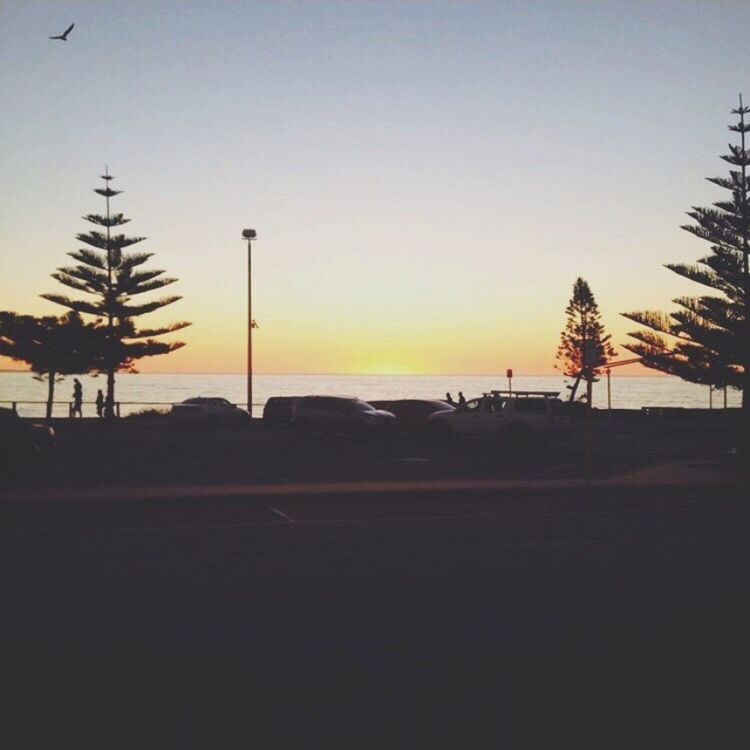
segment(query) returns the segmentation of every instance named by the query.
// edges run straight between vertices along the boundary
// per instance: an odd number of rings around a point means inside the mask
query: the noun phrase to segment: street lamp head
[[[252,240],[256,239],[257,235],[256,230],[249,228],[247,228],[242,231],[242,235],[244,239]]]

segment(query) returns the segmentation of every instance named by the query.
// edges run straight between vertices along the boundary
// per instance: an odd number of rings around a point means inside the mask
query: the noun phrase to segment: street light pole
[[[248,304],[247,327],[247,410],[252,418],[253,391],[252,382],[253,367],[252,358],[252,331],[253,327],[252,308],[252,286],[251,263],[251,242],[257,238],[257,232],[253,229],[244,229],[242,233],[242,237],[247,240],[248,258]]]

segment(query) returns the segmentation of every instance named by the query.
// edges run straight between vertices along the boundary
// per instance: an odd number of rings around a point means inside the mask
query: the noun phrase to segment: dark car
[[[291,426],[294,418],[296,406],[301,397],[278,396],[271,397],[266,401],[263,412],[263,424],[268,427],[280,427]]]
[[[293,424],[302,436],[316,432],[325,433],[340,433],[364,436],[389,432],[395,427],[396,417],[390,412],[377,409],[369,403],[353,397],[331,396],[304,396],[297,401]]]
[[[395,415],[398,427],[404,431],[413,432],[426,431],[428,426],[428,418],[433,414],[438,412],[453,411],[455,407],[442,400],[416,399],[401,399],[389,402],[388,410]]]
[[[44,466],[48,460],[55,445],[54,429],[45,425],[31,423],[21,419],[15,411],[5,408],[0,408],[0,463],[3,467],[1,477],[5,479]]]

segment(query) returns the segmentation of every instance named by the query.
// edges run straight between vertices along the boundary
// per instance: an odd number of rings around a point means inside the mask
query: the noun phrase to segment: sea
[[[383,400],[403,398],[444,398],[449,391],[455,399],[460,391],[468,400],[492,389],[507,389],[509,385],[506,375],[426,375],[258,374],[253,377],[253,414],[260,417],[265,403],[270,396],[347,395],[369,400]],[[246,402],[246,376],[242,374],[117,374],[116,399],[120,404],[121,417],[147,409],[167,409],[174,403],[196,396],[220,396],[245,408]],[[730,389],[725,393],[668,376],[619,376],[613,371],[608,389],[606,376],[593,385],[593,404],[595,408],[608,408],[608,397],[613,409],[639,409],[645,406],[661,406],[695,408],[723,408],[725,404],[729,407],[740,407],[742,392]],[[34,379],[32,374],[24,372],[0,372],[0,406],[16,405],[18,413],[25,417],[42,417],[45,411],[47,384]],[[520,376],[512,379],[512,390],[557,391],[566,399],[568,380],[562,376]],[[105,376],[79,376],[83,387],[83,416],[95,416],[94,400],[98,389],[106,390]],[[67,416],[73,388],[73,378],[69,376],[56,385],[53,417]]]

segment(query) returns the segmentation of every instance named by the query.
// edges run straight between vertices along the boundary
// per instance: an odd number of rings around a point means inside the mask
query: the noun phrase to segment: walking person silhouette
[[[97,416],[101,418],[104,414],[104,397],[103,393],[100,388],[97,393],[96,400],[96,408]]]
[[[82,418],[82,386],[80,382],[77,378],[74,378],[73,395],[73,406],[71,416],[73,417],[77,416]]]

